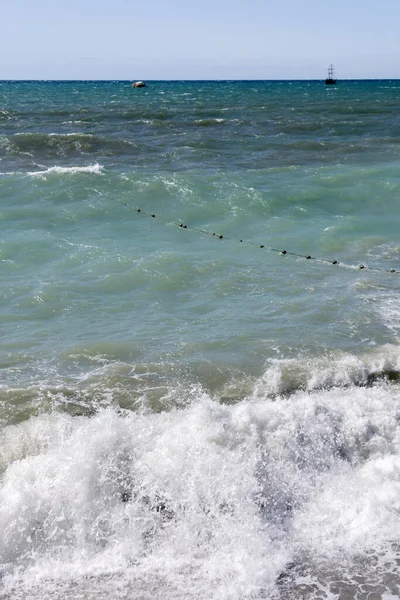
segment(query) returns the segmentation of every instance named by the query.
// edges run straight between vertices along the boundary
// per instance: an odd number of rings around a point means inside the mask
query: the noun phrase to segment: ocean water
[[[400,596],[400,110],[400,81],[342,81],[332,87],[320,82],[149,82],[146,88],[133,89],[130,82],[4,82],[0,82],[0,599],[5,600],[284,600],[393,600]]]

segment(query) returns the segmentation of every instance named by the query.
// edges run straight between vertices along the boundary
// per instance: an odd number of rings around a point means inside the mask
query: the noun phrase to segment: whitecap
[[[54,166],[42,171],[27,172],[27,175],[34,176],[40,176],[52,174],[72,174],[81,173],[102,174],[103,167],[98,163],[97,163],[93,165],[84,166],[66,167]]]

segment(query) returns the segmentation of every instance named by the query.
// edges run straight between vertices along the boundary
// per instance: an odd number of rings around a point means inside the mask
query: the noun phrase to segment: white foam
[[[83,173],[98,174],[102,174],[103,168],[100,164],[97,163],[93,165],[84,166],[66,167],[54,166],[42,171],[27,172],[28,175],[33,176],[42,176],[52,174],[70,174]]]
[[[56,132],[52,132],[47,135],[50,137],[69,137],[90,138],[94,138],[93,134],[87,134],[79,132],[60,133]]]
[[[335,389],[311,393],[301,392],[273,403],[259,393],[235,406],[219,405],[197,389],[196,400],[184,409],[160,413],[117,412],[106,408],[91,418],[56,414],[38,417],[6,429],[0,443],[1,464],[5,470],[0,486],[0,554],[5,590],[15,598],[68,598],[73,592],[89,599],[108,597],[114,586],[114,598],[223,599],[273,597],[277,577],[288,564],[307,552],[317,564],[319,560],[343,561],[372,549],[377,552],[400,535],[398,516],[400,509],[400,398],[396,386],[381,385],[368,388]]]
[[[400,374],[400,348],[395,345],[385,345],[374,350],[369,353],[359,357],[349,353],[336,353],[331,355],[327,354],[316,359],[274,359],[269,362],[264,374],[255,385],[255,396],[275,396],[292,392],[300,389],[309,391],[359,385],[367,385],[377,379],[384,379],[386,375],[395,372]]]

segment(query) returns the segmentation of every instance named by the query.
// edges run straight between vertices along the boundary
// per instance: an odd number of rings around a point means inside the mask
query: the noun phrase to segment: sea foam
[[[53,174],[73,174],[80,173],[101,174],[103,171],[103,167],[98,163],[86,166],[63,167],[59,166],[54,166],[42,171],[32,171],[27,173],[27,175],[34,176],[41,176]]]
[[[195,401],[182,410],[159,413],[137,413],[103,408],[92,418],[63,415],[44,415],[5,429],[0,448],[4,473],[0,488],[0,531],[3,542],[0,553],[6,597],[42,598],[44,589],[55,598],[72,598],[74,593],[85,593],[86,598],[107,598],[110,581],[118,582],[116,598],[183,598],[220,599],[277,597],[282,580],[296,579],[290,585],[315,584],[320,569],[336,567],[343,578],[351,578],[360,553],[364,556],[364,573],[370,556],[386,556],[386,569],[390,574],[391,546],[400,533],[397,517],[400,480],[398,413],[400,409],[398,396],[393,388],[381,387],[302,393],[288,399],[274,402],[250,398],[234,406],[221,406],[199,389]],[[301,565],[302,575],[295,570]]]

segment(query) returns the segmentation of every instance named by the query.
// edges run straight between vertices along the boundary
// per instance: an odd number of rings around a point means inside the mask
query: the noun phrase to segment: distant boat
[[[327,85],[331,85],[336,84],[337,79],[336,78],[334,74],[334,68],[331,64],[328,70],[328,76],[325,81],[326,86]]]
[[[137,88],[141,87],[145,87],[147,85],[142,81],[137,81],[133,83],[132,82],[132,87]]]

